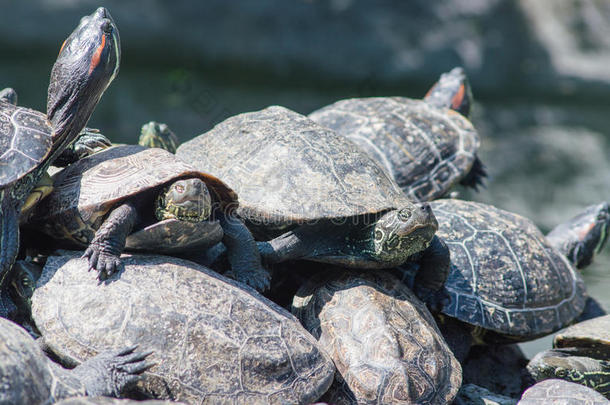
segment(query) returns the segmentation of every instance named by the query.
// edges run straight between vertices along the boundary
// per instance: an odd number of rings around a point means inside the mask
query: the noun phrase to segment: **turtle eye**
[[[103,31],[104,32],[108,34],[112,33],[112,25],[110,21],[109,20],[105,20],[102,25],[101,27]]]
[[[178,193],[183,193],[184,191],[184,186],[182,185],[177,185],[176,184],[175,189]]]
[[[411,216],[411,210],[407,208],[402,208],[404,209],[399,210],[398,214],[398,218],[403,221],[404,221],[408,220]]]
[[[379,230],[375,230],[374,235],[375,240],[377,241],[381,241],[383,238],[383,232]]]

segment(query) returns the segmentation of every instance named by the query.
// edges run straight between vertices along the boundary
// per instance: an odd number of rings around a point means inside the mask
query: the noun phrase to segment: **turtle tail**
[[[9,296],[8,289],[9,274],[17,256],[19,248],[19,222],[17,210],[8,198],[5,198],[0,191],[0,197],[2,200],[0,203],[0,317],[8,317],[17,309]]]
[[[487,172],[485,166],[477,156],[474,161],[470,171],[460,182],[461,185],[472,188],[476,191],[478,191],[480,187],[485,187],[484,180],[487,176]]]

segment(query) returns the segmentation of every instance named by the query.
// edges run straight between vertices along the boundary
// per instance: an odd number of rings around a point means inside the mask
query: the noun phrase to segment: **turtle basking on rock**
[[[222,241],[226,245],[232,274],[238,279],[260,290],[267,289],[270,275],[261,265],[256,243],[244,224],[233,216],[232,212],[237,206],[237,195],[218,178],[196,170],[165,150],[134,145],[124,145],[110,148],[80,160],[53,176],[53,191],[38,206],[32,217],[30,225],[73,247],[87,247],[84,256],[88,258],[90,267],[98,271],[101,279],[108,277],[116,271],[120,264],[120,255],[125,247],[158,252],[171,252],[193,248],[205,248]]]
[[[311,113],[308,117],[350,139],[380,164],[395,180],[409,198],[418,201],[428,201],[445,195],[454,184],[459,183],[477,189],[486,175],[483,165],[477,156],[480,141],[477,132],[468,119],[473,101],[469,84],[462,68],[455,68],[442,76],[422,101],[403,97],[382,97],[360,98],[341,100]]]
[[[579,273],[563,254],[554,248],[535,225],[524,217],[484,204],[453,199],[434,201],[430,203],[439,221],[438,235],[445,241],[451,253],[450,273],[434,307],[440,311],[440,328],[459,360],[463,360],[472,343],[510,343],[529,340],[552,333],[574,322],[584,309],[587,297],[584,283]]]
[[[254,403],[258,404],[295,403],[311,404],[327,390],[332,381],[335,369],[331,360],[314,339],[291,314],[244,285],[190,262],[172,257],[136,254],[123,256],[124,268],[101,285],[94,275],[88,272],[88,262],[74,253],[64,252],[63,256],[52,256],[48,258],[32,298],[32,315],[46,346],[63,362],[83,361],[100,352],[136,342],[155,352],[155,367],[144,374],[136,389],[142,394],[155,398],[179,400],[188,403]]]
[[[461,367],[444,341],[432,316],[424,305],[406,286],[393,276],[383,271],[371,272],[336,270],[312,278],[298,290],[293,302],[292,311],[318,340],[322,348],[331,355],[337,368],[336,380],[323,399],[332,404],[410,404],[414,403],[445,404],[452,401],[461,385]]]
[[[46,357],[35,340],[30,337],[26,331],[16,324],[4,318],[0,318],[0,393],[0,404],[52,404],[64,398],[79,395],[97,395],[118,396],[124,389],[138,380],[138,376],[154,364],[146,362],[146,358],[150,353],[135,352],[135,346],[101,353],[70,370],[63,368]]]
[[[552,378],[556,378],[580,384],[595,390],[610,399],[610,314],[572,325],[556,335],[553,344],[554,348],[537,354],[530,362],[527,368],[533,378],[537,381]]]
[[[240,205],[236,211],[260,241],[259,246],[262,257],[268,263],[279,263],[287,260],[302,259],[330,263],[353,268],[389,268],[405,262],[415,254],[424,251],[419,284],[432,290],[440,288],[445,277],[448,258],[446,247],[434,235],[438,225],[429,205],[412,203],[382,168],[351,141],[319,125],[302,115],[279,106],[272,106],[260,111],[241,114],[227,119],[209,131],[179,146],[176,155],[198,169],[222,178],[240,197]]]
[[[37,197],[29,198],[31,191],[50,165],[71,145],[89,119],[102,94],[117,74],[119,67],[120,52],[118,31],[108,11],[102,6],[89,16],[85,16],[63,44],[52,70],[47,99],[47,115],[0,100],[0,246],[0,316],[8,316],[15,308],[5,294],[7,275],[17,256],[19,249],[19,216],[22,211],[27,211],[36,201]]]

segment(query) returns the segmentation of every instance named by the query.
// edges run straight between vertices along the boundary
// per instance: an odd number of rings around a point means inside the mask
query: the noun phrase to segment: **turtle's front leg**
[[[103,280],[115,273],[120,265],[120,256],[125,246],[127,236],[131,233],[138,219],[137,207],[130,203],[126,203],[114,209],[96,232],[93,238],[83,256],[89,259],[89,268],[97,270],[99,274],[98,279]]]
[[[270,285],[270,273],[262,266],[259,252],[255,241],[252,235],[246,226],[238,219],[230,215],[220,214],[219,221],[224,233],[222,241],[226,247],[228,259],[231,266],[228,274],[237,280],[245,283],[260,291],[264,291],[268,289]]]
[[[67,148],[54,160],[53,165],[57,167],[64,167],[81,159],[112,146],[112,144],[109,139],[104,136],[99,130],[91,128],[84,128],[80,133],[74,144]]]
[[[440,311],[445,304],[446,297],[442,288],[449,274],[451,262],[449,249],[443,240],[435,235],[427,249],[422,252],[418,261],[419,265],[419,269],[416,274],[414,282],[415,294],[427,304],[431,311],[436,312]]]

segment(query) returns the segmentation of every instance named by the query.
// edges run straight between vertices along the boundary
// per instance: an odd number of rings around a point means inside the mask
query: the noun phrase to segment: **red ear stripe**
[[[64,48],[67,41],[67,38],[62,44],[60,50],[58,54],[62,54],[61,53]]]
[[[100,61],[101,54],[105,46],[106,36],[102,34],[102,41],[100,45],[96,50],[91,59],[91,61],[89,69],[89,74],[96,68]]]
[[[465,93],[465,88],[464,84],[461,84],[457,93],[453,98],[451,108],[454,110],[458,110],[463,101],[463,100]]]

